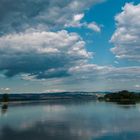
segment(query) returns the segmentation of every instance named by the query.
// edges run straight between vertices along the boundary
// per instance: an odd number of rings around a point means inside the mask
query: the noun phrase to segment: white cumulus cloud
[[[117,27],[116,30],[113,35],[111,39],[111,42],[116,46],[110,50],[115,54],[117,58],[122,59],[126,59],[136,61],[140,61],[140,54],[139,56],[140,50],[140,4],[136,5],[135,5],[132,3],[126,3],[124,7],[122,8],[122,12],[118,14],[115,18]]]
[[[87,28],[88,28],[96,32],[101,32],[101,28],[98,24],[97,26],[97,23],[93,22],[91,24],[90,22],[87,26]]]
[[[82,14],[80,14],[74,15],[73,19],[75,20],[73,21],[80,21],[84,16],[83,12]]]
[[[79,35],[75,33],[69,33],[65,30],[60,30],[62,31],[54,32],[41,31],[33,32],[26,32],[18,34],[11,34],[4,36],[0,37],[0,70],[5,72],[5,75],[9,77],[13,76],[20,73],[28,73],[32,75],[36,75],[36,77],[40,78],[44,78],[59,77],[68,76],[67,69],[72,66],[76,65],[77,63],[81,63],[81,61],[85,61],[90,58],[92,57],[92,53],[88,52],[85,47],[85,43]]]

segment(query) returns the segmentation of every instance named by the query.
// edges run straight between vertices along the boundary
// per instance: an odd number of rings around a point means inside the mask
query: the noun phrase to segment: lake
[[[6,110],[1,109],[0,116],[0,140],[140,140],[140,104],[132,105],[118,105],[113,103],[109,103],[94,101],[82,101],[60,100],[54,101],[46,101],[46,103],[37,103],[15,104],[10,104]]]

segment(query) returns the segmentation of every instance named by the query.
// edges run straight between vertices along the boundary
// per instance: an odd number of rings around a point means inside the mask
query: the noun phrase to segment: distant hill
[[[40,100],[49,100],[54,99],[52,100],[57,99],[95,99],[97,98],[96,95],[90,92],[75,92],[77,93],[73,92],[63,92],[61,93],[30,93],[14,94],[8,94],[8,100],[11,101],[24,101],[37,100],[35,101]],[[0,94],[0,100],[2,103],[3,94]]]

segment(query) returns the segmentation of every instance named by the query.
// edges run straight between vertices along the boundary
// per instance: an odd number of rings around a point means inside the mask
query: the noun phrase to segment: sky
[[[0,0],[0,92],[9,91],[13,93],[27,93],[31,92],[35,93],[42,92],[81,91],[114,91],[123,90],[140,91],[140,12],[140,0],[59,0]]]

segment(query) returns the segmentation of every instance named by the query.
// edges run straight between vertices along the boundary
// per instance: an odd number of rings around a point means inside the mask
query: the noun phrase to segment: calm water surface
[[[15,105],[9,105],[8,110],[1,110],[0,117],[0,140],[140,140],[140,104],[126,106],[109,103],[100,102],[92,101],[83,102],[71,101],[66,101],[62,100],[60,101],[50,101],[46,103],[29,104]]]

